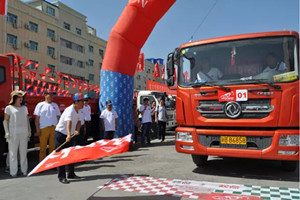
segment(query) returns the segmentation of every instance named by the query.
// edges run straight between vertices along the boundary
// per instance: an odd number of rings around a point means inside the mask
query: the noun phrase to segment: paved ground
[[[54,171],[49,171],[28,177],[11,178],[8,174],[4,172],[4,168],[0,168],[0,199],[87,199],[100,200],[125,199],[185,199],[180,196],[160,195],[142,193],[108,189],[104,187],[99,188],[112,180],[120,177],[126,175],[137,177],[161,178],[171,180],[177,179],[184,180],[190,180],[190,183],[196,183],[200,186],[203,181],[209,183],[222,183],[224,188],[234,184],[242,186],[246,185],[259,187],[263,193],[262,187],[271,189],[282,188],[299,188],[299,168],[294,172],[286,172],[281,170],[279,161],[267,161],[251,159],[222,158],[216,157],[209,157],[208,165],[204,168],[197,168],[192,161],[190,155],[180,154],[175,151],[174,146],[174,136],[168,136],[166,142],[162,143],[158,140],[154,140],[152,146],[142,147],[134,151],[93,161],[89,161],[77,165],[75,169],[76,173],[85,179],[79,180],[73,180],[69,185],[64,185],[58,182],[56,172]],[[37,164],[38,156],[38,151],[33,151],[28,153],[29,165],[31,170]],[[287,194],[278,189],[276,194],[280,193]],[[280,199],[277,195],[270,199]],[[298,192],[293,196],[298,197]],[[297,192],[298,190],[292,190]]]

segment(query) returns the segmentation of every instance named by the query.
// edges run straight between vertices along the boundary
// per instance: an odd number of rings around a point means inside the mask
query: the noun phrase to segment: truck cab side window
[[[2,66],[0,66],[0,85],[4,83],[5,81],[5,68]]]

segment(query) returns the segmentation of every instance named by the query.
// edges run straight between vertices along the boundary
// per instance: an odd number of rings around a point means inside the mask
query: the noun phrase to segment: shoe
[[[5,172],[8,173],[10,172],[8,167],[7,169],[6,167]]]
[[[70,179],[81,179],[83,178],[78,176],[75,174],[71,174],[73,175],[68,175],[67,178]]]
[[[27,176],[28,174],[27,173],[23,173],[23,176]]]
[[[60,181],[60,182],[64,184],[69,184],[71,182],[69,181],[65,178],[62,178],[58,180]]]
[[[17,174],[13,175],[11,175],[12,178],[16,178],[17,176]]]

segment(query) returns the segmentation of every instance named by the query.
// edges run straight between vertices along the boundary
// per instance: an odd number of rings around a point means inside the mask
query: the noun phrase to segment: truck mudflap
[[[267,130],[229,130],[207,129],[201,129],[182,127],[178,127],[176,130],[176,140],[175,145],[178,152],[182,153],[198,155],[218,156],[227,157],[253,158],[262,159],[287,160],[299,160],[299,129],[289,129]]]

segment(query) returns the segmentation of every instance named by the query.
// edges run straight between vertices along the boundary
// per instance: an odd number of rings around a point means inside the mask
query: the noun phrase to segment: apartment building
[[[7,16],[0,16],[0,21],[3,26],[0,26],[0,41],[2,45],[0,47],[0,53],[8,53],[12,52],[41,65],[72,76],[78,79],[89,82],[91,84],[99,85],[100,81],[100,72],[107,43],[108,42],[96,36],[96,30],[87,24],[87,17],[64,4],[58,1],[50,2],[43,0],[33,0],[25,3],[19,0],[8,0],[8,12]],[[153,78],[154,64],[145,59],[145,70],[141,72],[136,72],[135,76],[134,87],[137,90],[145,90],[147,86],[147,80],[163,82],[162,78]],[[40,67],[35,70],[40,73],[44,73],[44,68]],[[30,68],[34,71],[34,63]],[[160,64],[160,69],[163,67]]]
[[[41,65],[72,76],[81,80],[87,81],[91,84],[99,85],[100,71],[107,42],[96,36],[96,30],[86,24],[87,17],[58,1],[50,3],[44,0],[35,0],[25,3],[18,0],[8,0],[8,12],[7,16],[1,16],[1,24],[4,24],[0,28],[0,37],[1,45],[0,49],[1,53],[5,53],[14,52],[21,56]],[[43,67],[39,67],[37,71],[43,73],[44,71]]]

